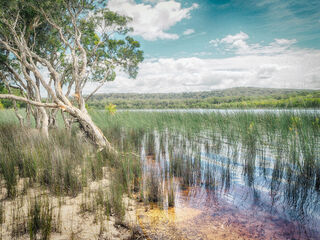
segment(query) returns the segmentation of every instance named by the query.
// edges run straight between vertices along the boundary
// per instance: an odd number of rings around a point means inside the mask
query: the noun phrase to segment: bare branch
[[[107,78],[104,79],[104,80],[100,82],[100,83],[95,90],[86,97],[85,101],[87,101],[101,88],[106,82]]]
[[[57,108],[62,107],[57,104],[51,103],[44,103],[35,101],[22,97],[14,95],[8,94],[0,94],[0,99],[8,99],[12,100],[21,101],[35,106],[42,107],[53,108]]]
[[[21,60],[21,58],[19,54],[18,55],[18,50],[13,48],[13,47],[10,46],[8,42],[4,41],[1,39],[0,38],[0,43],[3,45],[6,50],[13,53],[18,60]]]
[[[4,64],[7,68],[9,71],[10,72],[12,73],[16,81],[17,82],[21,85],[23,89],[27,89],[27,87],[24,83],[20,76],[19,75],[13,68],[10,67],[8,63],[4,62]]]
[[[73,49],[69,42],[67,40],[64,36],[62,30],[62,28],[57,25],[49,16],[49,15],[45,13],[45,12],[41,7],[40,10],[41,13],[52,27],[54,27],[57,31],[58,29],[59,35],[61,39],[64,43],[65,44],[71,49]],[[34,8],[37,10],[39,9]]]
[[[65,95],[67,98],[70,94],[72,89],[73,83],[74,85],[74,80],[72,79],[68,86],[68,89],[66,94]]]
[[[24,119],[22,115],[20,113],[19,115],[18,108],[16,102],[16,100],[13,100],[13,103],[15,114],[19,121],[21,127],[25,126],[24,125]],[[9,93],[10,94],[12,94],[11,88],[17,88],[21,90],[21,88],[17,87],[11,86],[7,80],[6,81],[6,76],[5,76],[1,73],[0,72],[0,76],[3,80],[6,86]]]

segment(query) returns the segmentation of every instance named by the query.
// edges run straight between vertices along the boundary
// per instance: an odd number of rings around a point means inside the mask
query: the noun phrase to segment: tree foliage
[[[5,84],[9,91],[13,88],[20,89],[20,97],[13,93],[0,95],[1,99],[8,98],[14,101],[23,101],[27,103],[31,111],[44,132],[58,110],[48,110],[48,108],[60,109],[69,114],[71,119],[78,121],[81,127],[92,140],[100,146],[106,145],[107,141],[101,132],[93,123],[85,108],[85,101],[89,98],[108,81],[114,81],[117,72],[121,70],[127,73],[130,78],[137,77],[138,65],[143,59],[143,53],[140,48],[140,44],[128,34],[133,30],[127,26],[131,19],[111,11],[105,7],[104,1],[92,0],[13,0],[0,3],[0,82]],[[97,82],[97,87],[87,98],[83,98],[83,91],[86,87],[88,82]],[[44,104],[41,89],[45,89],[47,93],[47,98]]]
[[[204,108],[208,109],[223,108],[238,108],[242,109],[249,108],[320,108],[320,91],[316,90],[271,89],[260,88],[233,88],[229,89],[219,90],[214,91],[181,93],[163,93],[143,94],[127,93],[123,94],[119,93],[99,94],[93,97],[87,104],[93,108],[103,109],[105,105],[111,103],[116,104],[118,109],[177,109]]]

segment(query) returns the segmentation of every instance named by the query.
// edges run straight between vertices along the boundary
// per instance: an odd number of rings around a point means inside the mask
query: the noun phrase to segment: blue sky
[[[132,34],[140,42],[145,53],[145,60],[140,67],[140,72],[136,80],[131,80],[120,72],[116,81],[108,84],[101,92],[175,92],[213,90],[230,87],[247,86],[284,88],[307,88],[316,89],[320,88],[320,70],[319,66],[320,58],[320,0],[230,0],[185,0],[109,0],[107,5],[110,9],[119,13],[133,18],[131,25],[135,30]]]
[[[184,19],[168,30],[169,33],[176,33],[180,35],[178,41],[166,40],[147,41],[140,37],[136,37],[141,41],[147,57],[184,57],[201,52],[206,51],[211,52],[213,56],[220,57],[225,57],[211,47],[209,43],[210,39],[222,38],[229,34],[236,34],[241,31],[246,33],[251,36],[249,42],[255,42],[270,43],[274,38],[296,39],[298,47],[315,48],[320,49],[320,1],[316,0],[301,1],[282,1],[278,0],[272,1],[252,1],[248,0],[240,1],[189,1],[180,1],[184,7],[189,7],[195,3],[200,4],[198,8],[191,11],[189,19]],[[182,33],[187,29],[193,29],[195,33],[185,36]]]
[[[261,42],[266,44],[277,38],[296,39],[298,47],[315,48],[320,48],[320,1],[299,1],[304,3],[303,5],[295,4],[294,1],[265,1],[264,5],[262,1],[193,1],[183,1],[183,6],[190,6],[195,2],[199,4],[199,8],[192,11],[190,19],[185,19],[173,26],[168,32],[180,34],[179,40],[175,41],[169,40],[146,41],[142,38],[138,37],[142,44],[147,57],[183,57],[205,51],[211,52],[213,56],[220,57],[225,57],[210,46],[209,41],[216,38],[222,38],[229,34],[235,34],[241,31],[247,33],[250,37],[250,42]],[[195,33],[185,36],[182,33],[187,29],[194,29]],[[259,4],[254,3],[259,2]]]

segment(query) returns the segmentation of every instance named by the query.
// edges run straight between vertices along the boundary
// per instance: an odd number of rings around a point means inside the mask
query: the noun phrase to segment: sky
[[[260,87],[320,89],[320,0],[314,0],[171,0],[108,0],[107,7],[111,10],[132,17],[130,25],[135,30],[130,34],[140,42],[145,59],[140,65],[139,73],[136,79],[130,79],[123,72],[119,72],[115,81],[107,83],[99,92],[141,92],[139,93],[204,91],[236,87]],[[88,93],[95,85],[89,85]]]

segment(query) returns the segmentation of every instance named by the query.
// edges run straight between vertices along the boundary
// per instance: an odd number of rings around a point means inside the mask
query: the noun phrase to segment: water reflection
[[[145,203],[154,203],[150,205],[142,204],[138,212],[138,219],[142,228],[151,239],[165,239],[169,238],[180,239],[320,239],[320,200],[320,175],[319,152],[317,144],[304,141],[297,137],[293,137],[283,143],[283,139],[272,139],[276,144],[266,144],[261,139],[265,140],[269,136],[257,137],[257,133],[252,130],[240,143],[236,143],[232,138],[206,132],[199,134],[195,137],[166,131],[161,132],[153,131],[144,135],[141,145],[141,158],[143,169],[143,190],[142,194]]]

